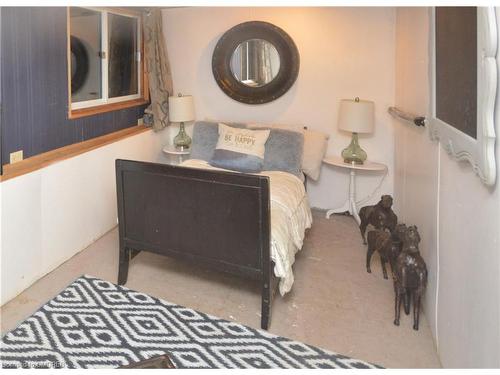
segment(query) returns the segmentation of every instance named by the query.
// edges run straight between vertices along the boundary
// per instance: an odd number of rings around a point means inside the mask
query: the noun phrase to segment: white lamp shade
[[[349,132],[358,133],[372,133],[374,128],[374,102],[365,100],[354,100],[342,99],[340,103],[338,122],[338,128]]]
[[[172,122],[186,122],[195,120],[194,103],[193,98],[190,94],[185,96],[171,96],[168,98],[169,104],[169,120]]]

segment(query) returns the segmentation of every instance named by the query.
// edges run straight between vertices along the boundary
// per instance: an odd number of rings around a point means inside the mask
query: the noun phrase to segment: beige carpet
[[[358,229],[353,219],[346,216],[332,216],[330,220],[325,220],[323,211],[314,211],[314,223],[306,238],[305,246],[297,256],[294,268],[295,282],[292,291],[283,298],[279,296],[274,301],[271,320],[270,332],[388,367],[441,367],[425,316],[421,317],[420,331],[413,331],[411,318],[404,315],[399,327],[393,326],[393,290],[391,282],[383,279],[378,256],[374,256],[372,262],[372,275],[365,272],[366,247],[362,244]],[[260,323],[260,303],[259,286],[250,281],[192,266],[187,263],[143,252],[131,262],[127,287],[182,305],[257,328]],[[13,328],[80,275],[89,274],[116,283],[118,256],[118,237],[115,229],[48,275],[1,308],[2,334]]]

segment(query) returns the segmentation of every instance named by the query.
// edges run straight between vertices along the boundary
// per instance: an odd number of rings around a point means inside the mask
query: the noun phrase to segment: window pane
[[[101,14],[95,11],[82,8],[73,7],[70,9],[71,51],[71,95],[73,103],[78,102],[98,99],[102,98],[101,82],[102,76],[101,65],[102,67],[102,59],[100,58],[101,44]]]
[[[136,18],[112,14],[108,14],[108,32],[109,36],[108,43],[109,52],[108,87],[108,94],[109,98],[138,94],[138,63],[136,58],[137,44],[137,32],[138,22]]]

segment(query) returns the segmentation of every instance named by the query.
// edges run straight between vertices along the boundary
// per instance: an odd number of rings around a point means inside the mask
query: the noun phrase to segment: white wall
[[[393,130],[387,107],[394,104],[395,28],[395,9],[390,8],[176,8],[163,10],[164,31],[173,77],[175,91],[194,95],[197,119],[212,119],[302,124],[331,134],[328,153],[337,155],[350,142],[350,134],[336,131],[338,100],[357,96],[375,101],[376,107],[376,130],[374,135],[360,138],[361,145],[367,151],[369,158],[389,165],[390,175],[372,201],[376,201],[381,193],[393,193]],[[235,25],[250,20],[258,20],[270,22],[284,29],[295,41],[300,53],[300,68],[298,80],[285,95],[273,102],[261,105],[246,105],[235,101],[225,95],[217,85],[212,75],[211,60],[214,47],[223,33]],[[319,183],[309,183],[308,188],[312,206],[324,208],[340,206],[347,196],[348,176],[346,171],[323,166]],[[358,181],[358,198],[362,198],[373,191],[381,177],[377,174],[361,176]]]
[[[469,165],[452,160],[438,144],[430,141],[428,132],[398,123],[396,130],[396,172],[395,187],[396,203],[404,218],[409,222],[417,224],[423,236],[422,249],[430,271],[429,289],[426,300],[426,311],[438,343],[438,351],[444,367],[500,367],[500,249],[499,245],[500,211],[500,195],[498,185],[494,188],[489,188],[482,184]],[[429,115],[428,36],[429,14],[427,8],[398,8],[397,13],[397,55],[396,104],[406,110]],[[500,98],[497,98],[496,116],[500,125]],[[500,153],[497,146],[497,161],[500,161]],[[496,133],[500,134],[499,125]]]
[[[426,315],[434,335],[436,338],[436,319],[437,267],[438,213],[438,171],[437,164],[439,149],[438,143],[429,141],[427,130],[408,124],[394,121],[395,125],[395,181],[394,190],[396,210],[402,222],[417,225],[422,238],[421,249],[429,271],[428,287],[424,304]],[[429,103],[428,50],[429,27],[428,8],[398,8],[396,26],[396,106],[404,110],[424,115],[430,112]]]
[[[150,161],[164,161],[161,151],[167,132],[154,133],[147,131],[60,162],[39,170],[1,183],[1,235],[0,240],[1,262],[1,305],[13,298],[37,280],[86,247],[115,226],[117,222],[115,173],[115,159],[119,158]]]

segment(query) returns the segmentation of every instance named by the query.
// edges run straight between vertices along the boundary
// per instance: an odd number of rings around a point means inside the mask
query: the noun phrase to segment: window
[[[70,7],[69,12],[69,34],[68,62],[69,70],[68,74],[70,94],[70,117],[77,117],[81,115],[98,113],[145,103],[146,98],[143,79],[143,65],[141,61],[141,24],[139,15],[90,8]]]

